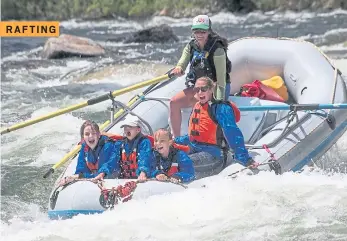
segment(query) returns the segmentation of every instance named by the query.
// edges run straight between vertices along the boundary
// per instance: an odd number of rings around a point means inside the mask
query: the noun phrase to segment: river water
[[[152,197],[142,202],[134,201],[118,206],[116,210],[93,216],[79,216],[69,220],[49,221],[46,214],[48,198],[53,184],[61,170],[57,170],[50,178],[44,180],[41,176],[79,141],[79,127],[87,117],[101,123],[110,116],[106,110],[110,103],[104,102],[1,136],[1,240],[45,241],[98,240],[286,240],[347,240],[347,177],[345,168],[347,160],[347,137],[346,133],[317,163],[323,168],[313,172],[289,173],[279,176],[267,172],[254,176],[241,176],[233,181],[217,177],[211,178],[211,185],[204,189],[190,189],[180,193]],[[74,20],[62,22],[62,32],[93,38],[107,49],[106,56],[98,58],[51,60],[41,59],[40,53],[46,38],[6,38],[1,40],[1,126],[7,126],[69,106],[140,81],[156,77],[158,69],[163,73],[176,63],[184,46],[190,40],[190,19],[174,19],[166,17],[155,17],[145,22],[136,22],[119,18],[111,21],[81,22]],[[347,79],[347,48],[341,43],[347,40],[347,11],[336,10],[332,12],[316,14],[307,12],[300,13],[284,12],[253,13],[239,16],[229,13],[220,13],[212,17],[213,29],[230,40],[248,36],[289,37],[311,41],[317,45],[333,59]],[[168,23],[180,39],[179,43],[151,44],[128,44],[107,42],[107,39],[161,23]],[[80,69],[88,70],[103,67],[115,63],[117,70],[114,74],[82,81],[75,80],[86,72],[76,71]],[[135,93],[131,93],[118,98],[125,101]],[[326,172],[332,168],[341,172],[337,173]],[[62,78],[66,74],[75,70],[72,74]]]

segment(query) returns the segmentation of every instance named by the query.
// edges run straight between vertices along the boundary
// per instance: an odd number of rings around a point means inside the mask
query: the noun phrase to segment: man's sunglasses
[[[208,86],[204,86],[202,87],[194,87],[193,89],[195,93],[199,93],[201,90],[201,92],[205,92],[210,89],[209,88]]]

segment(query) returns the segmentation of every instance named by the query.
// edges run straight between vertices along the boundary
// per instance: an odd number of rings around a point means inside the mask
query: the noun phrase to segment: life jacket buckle
[[[192,137],[193,136],[199,136],[200,135],[199,131],[193,130],[191,132]]]
[[[196,114],[200,113],[200,109],[194,109],[194,113],[198,113]]]
[[[192,123],[194,124],[198,124],[199,123],[199,119],[197,118],[192,118]]]

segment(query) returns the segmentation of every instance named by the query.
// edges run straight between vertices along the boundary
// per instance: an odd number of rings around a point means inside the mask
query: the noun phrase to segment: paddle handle
[[[107,100],[110,98],[110,94],[105,94],[100,96],[87,100],[87,104],[89,105],[93,105]]]
[[[54,173],[54,169],[52,168],[50,168],[43,176],[43,178],[47,178],[49,176]]]

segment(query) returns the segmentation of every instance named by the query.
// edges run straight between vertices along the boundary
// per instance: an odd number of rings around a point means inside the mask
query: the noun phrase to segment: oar
[[[297,111],[304,110],[310,110],[331,109],[347,109],[347,103],[338,103],[336,104],[301,104],[281,105],[274,105],[254,106],[238,106],[241,112],[242,111],[257,111],[276,110],[292,110],[290,111],[297,110]]]
[[[109,94],[105,94],[98,97],[93,98],[82,103],[71,106],[51,113],[34,119],[22,122],[23,123],[16,124],[1,131],[1,135],[8,133],[15,130],[20,129],[33,124],[52,118],[81,108],[99,103],[105,101],[109,99]],[[113,97],[118,96],[131,91],[147,86],[153,84],[157,83],[166,79],[168,79],[172,77],[171,72],[170,74],[166,74],[155,78],[150,80],[144,81],[122,89],[114,91],[111,94]]]
[[[60,161],[55,164],[44,174],[43,178],[46,178],[52,174],[58,168],[63,165],[68,161],[76,156],[80,150],[81,146],[80,144],[73,148],[73,150],[72,150],[63,157]],[[127,103],[127,107],[131,107],[137,100],[141,98],[148,93],[155,87],[157,82],[155,83],[154,83],[149,87],[142,93],[138,95],[133,98]],[[124,109],[120,109],[114,116],[114,119],[116,119],[121,115],[124,113]],[[108,120],[100,126],[100,130],[102,130],[107,126],[110,124],[110,120]],[[170,69],[167,74],[169,78],[173,78],[171,74],[168,74],[172,71]]]

